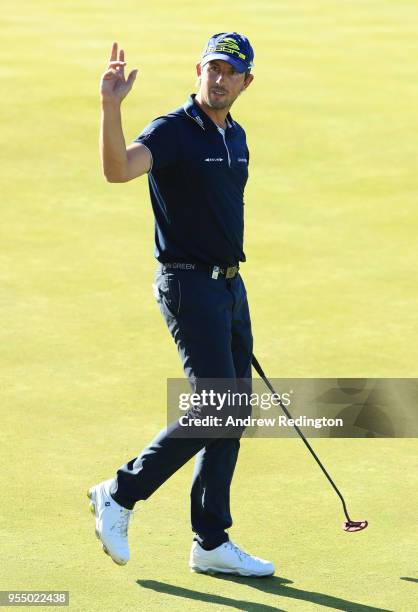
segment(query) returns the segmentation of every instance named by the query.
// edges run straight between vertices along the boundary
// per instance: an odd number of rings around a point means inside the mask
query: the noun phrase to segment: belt
[[[239,265],[226,267],[216,266],[218,265],[212,266],[204,264],[180,262],[171,262],[167,263],[161,263],[162,271],[175,269],[184,270],[195,270],[207,272],[210,274],[211,278],[216,280],[220,278],[230,279],[235,277],[238,273],[239,269]]]

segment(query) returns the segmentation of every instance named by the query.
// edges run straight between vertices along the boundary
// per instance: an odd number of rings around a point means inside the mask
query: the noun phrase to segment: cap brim
[[[201,66],[203,66],[210,61],[218,59],[221,60],[226,61],[232,65],[238,72],[243,73],[250,70],[246,63],[238,59],[234,58],[229,55],[221,53],[212,53],[202,58],[201,62]]]

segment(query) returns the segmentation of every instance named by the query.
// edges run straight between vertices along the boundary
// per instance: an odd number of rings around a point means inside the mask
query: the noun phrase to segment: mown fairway
[[[111,476],[119,465],[134,456],[164,424],[166,377],[181,376],[180,363],[153,297],[153,223],[145,179],[124,185],[106,185],[101,175],[98,153],[98,85],[113,39],[125,47],[128,68],[139,67],[141,73],[123,107],[126,141],[132,140],[149,120],[181,104],[195,85],[194,65],[208,36],[231,28],[247,34],[255,47],[255,80],[232,113],[246,127],[252,162],[246,198],[247,263],[243,268],[252,310],[256,353],[271,377],[416,377],[418,356],[417,209],[418,8],[415,1],[333,0],[194,2],[187,0],[141,3],[132,1],[21,0],[2,7],[1,227],[1,429],[0,589],[70,589],[72,611],[246,610],[332,610],[412,612],[417,609],[416,525],[418,457],[416,440],[316,440],[312,441],[346,496],[353,517],[369,518],[370,528],[359,534],[342,533],[340,504],[299,440],[244,440],[234,483],[232,506],[235,522],[230,536],[245,548],[276,563],[276,577],[270,580],[222,579],[189,574],[187,562],[191,539],[188,515],[190,463],[138,510],[131,527],[132,562],[125,568],[116,567],[99,549],[85,495],[88,486]]]

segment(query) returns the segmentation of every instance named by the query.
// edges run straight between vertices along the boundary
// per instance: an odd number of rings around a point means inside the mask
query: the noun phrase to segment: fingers
[[[118,44],[117,42],[113,42],[112,48],[111,51],[110,62],[117,60]]]
[[[103,79],[106,80],[110,80],[114,78],[118,73],[113,69],[108,69],[103,75]]]
[[[124,49],[118,49],[118,43],[114,42],[112,45],[111,53],[107,71],[103,75],[103,80],[121,79],[120,84],[125,83],[130,90],[135,80],[139,69],[135,69],[130,72],[128,77],[125,82],[124,67],[126,66]]]
[[[111,68],[106,71],[103,75],[104,80],[105,79],[111,79],[115,77],[121,77],[120,72],[116,71],[115,69]],[[135,80],[138,73],[138,69],[135,69],[130,72],[126,82],[132,85]]]
[[[124,79],[124,66],[127,64],[124,60],[124,50],[122,49],[118,50],[118,43],[114,42],[112,46],[111,54],[110,59],[108,65],[108,69],[115,69]]]
[[[124,60],[124,50],[122,49],[120,49],[119,54],[119,60],[120,66],[117,68],[116,68],[120,73],[123,79],[125,79],[124,70],[125,63]]]
[[[135,69],[131,71],[127,79],[127,85],[131,88],[136,78],[138,71],[138,69]]]
[[[112,64],[125,64],[125,59],[124,50],[120,49],[118,54],[118,43],[114,42],[112,46],[111,53],[109,61],[109,65]]]

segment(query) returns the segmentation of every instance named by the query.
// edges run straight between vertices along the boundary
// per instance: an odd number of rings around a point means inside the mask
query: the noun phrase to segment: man
[[[244,131],[232,118],[229,111],[235,100],[252,82],[253,49],[245,36],[234,32],[217,34],[211,37],[196,68],[199,79],[199,92],[190,96],[184,106],[152,122],[131,145],[126,148],[121,123],[120,103],[131,89],[138,71],[132,70],[126,80],[124,73],[124,52],[114,43],[108,68],[101,80],[102,118],[100,143],[104,175],[111,182],[126,182],[147,173],[155,221],[155,256],[160,263],[154,285],[156,298],[182,359],[185,373],[195,390],[202,379],[223,380],[249,380],[251,376],[252,333],[245,287],[238,272],[239,262],[246,260],[243,250],[243,194],[248,175],[249,154]],[[239,449],[239,435],[222,437],[179,436],[181,418],[159,433],[144,451],[119,469],[114,479],[102,482],[90,489],[91,508],[96,517],[96,534],[103,544],[103,549],[117,564],[124,565],[129,559],[127,532],[130,517],[136,501],[146,499],[190,458],[197,454],[191,494],[191,523],[195,534],[190,557],[190,568],[194,571],[211,573],[220,572],[249,576],[265,576],[274,574],[274,564],[246,553],[230,540],[226,531],[232,524],[229,505],[229,491]]]

